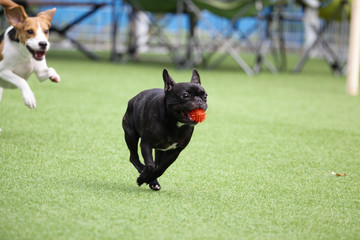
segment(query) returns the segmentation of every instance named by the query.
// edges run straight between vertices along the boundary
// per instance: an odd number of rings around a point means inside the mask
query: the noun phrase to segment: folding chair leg
[[[263,41],[259,49],[253,69],[255,73],[259,73],[261,69],[261,64],[264,63],[269,70],[270,71],[273,73],[277,73],[278,72],[276,68],[265,58],[265,54],[268,50],[270,47],[270,39]]]
[[[295,73],[296,73],[300,72],[308,58],[311,50],[316,46],[320,46],[325,49],[324,50],[324,56],[331,68],[334,73],[339,73],[343,72],[339,58],[326,41],[322,39],[322,32],[319,32],[319,34],[317,38],[314,42],[305,52],[295,67],[293,71]]]
[[[198,7],[190,0],[183,0],[183,1],[188,7],[197,17],[198,19],[202,19],[204,22],[204,24],[206,24],[216,37],[216,39],[219,43],[224,45],[227,51],[243,70],[249,75],[253,75],[254,73],[252,69],[248,66],[244,60],[240,57],[236,51],[231,45],[228,40],[221,35],[210,22],[206,19],[202,17],[202,14]]]
[[[82,44],[76,40],[66,35],[66,31],[65,33],[63,30],[59,30],[59,29],[53,26],[52,25],[51,29],[56,32],[60,34],[60,35],[66,39],[70,40],[72,44],[73,44],[82,52],[88,57],[93,60],[98,60],[101,58],[96,54],[94,53],[89,50]]]
[[[310,52],[314,49],[315,45],[316,47],[320,41],[320,38],[325,30],[328,24],[327,22],[326,25],[321,29],[319,31],[315,30],[316,31],[318,36],[315,40],[306,51],[305,51],[296,65],[293,70],[293,73],[299,73],[303,67],[306,61],[308,60]]]
[[[69,39],[72,43],[73,44],[82,52],[91,59],[94,60],[98,60],[101,58],[98,55],[90,51],[86,48],[79,42],[72,38],[68,37],[66,38]]]
[[[96,12],[97,11],[102,7],[106,5],[104,4],[96,4],[90,11],[82,15],[66,25],[66,26],[61,29],[53,26],[52,25],[51,29],[58,33],[63,37],[69,40],[81,51],[91,59],[96,60],[98,60],[100,57],[94,53],[84,47],[81,43],[70,37],[66,34],[68,30],[75,26],[75,25],[79,23]]]
[[[310,52],[313,48],[314,44],[310,47],[309,47],[301,57],[301,58],[296,65],[293,70],[293,73],[299,73],[302,69],[305,63],[308,59],[308,57]]]
[[[294,73],[298,73],[303,67],[305,63],[308,58],[310,52],[314,47],[318,45],[320,46],[320,43],[322,43],[322,47],[327,50],[324,53],[326,60],[330,66],[333,72],[336,73],[343,74],[345,71],[345,67],[342,67],[340,62],[341,62],[336,54],[328,44],[323,38],[323,34],[329,25],[329,21],[327,21],[323,27],[318,31],[314,30],[316,31],[318,36],[317,37],[313,44],[309,47],[301,57],[301,58],[293,70]],[[339,13],[342,14],[342,19],[344,19],[344,7],[348,4],[350,4],[349,0],[342,0],[340,5],[333,13],[330,19],[335,19],[335,18]],[[330,55],[326,55],[327,52]]]
[[[259,73],[261,69],[261,64],[264,63],[269,70],[269,71],[273,73],[277,73],[278,72],[276,68],[272,63],[268,61],[265,55],[268,51],[270,48],[271,42],[273,42],[274,41],[271,36],[270,31],[268,28],[270,23],[267,24],[266,35],[266,40],[264,40],[261,44],[259,48],[259,50],[256,55],[256,59],[253,69],[255,73]]]
[[[274,73],[278,73],[279,69],[281,70],[286,69],[285,44],[285,42],[282,36],[282,25],[281,21],[282,17],[282,9],[281,5],[275,18],[272,13],[276,7],[272,6],[270,15],[265,16],[266,23],[265,36],[265,40],[261,43],[258,51],[257,52],[255,63],[253,69],[255,73],[259,73],[261,69],[261,65],[264,64],[270,72]],[[278,29],[279,41],[279,54],[275,46],[271,46],[271,44],[275,44],[277,42],[273,32],[271,28],[274,23],[278,23],[279,25]],[[270,48],[274,61],[275,61],[275,65],[269,61],[266,57],[266,52],[267,54]]]
[[[112,0],[112,4],[111,2],[112,8],[112,38],[111,57],[111,61],[116,62],[120,61],[119,60],[119,56],[117,53],[117,45],[116,47],[117,39],[117,35],[118,31],[117,30],[119,25],[121,25],[119,22],[119,18],[116,5],[117,0]]]
[[[324,54],[327,61],[333,72],[333,73],[340,74],[341,74],[342,71],[341,62],[339,58],[336,54],[331,48],[326,41],[322,40],[321,39],[322,47],[325,49]],[[326,54],[327,53],[329,54]]]

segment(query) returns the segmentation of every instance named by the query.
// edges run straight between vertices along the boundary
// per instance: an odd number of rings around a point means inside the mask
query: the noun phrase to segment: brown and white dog
[[[48,79],[54,82],[60,82],[60,77],[54,69],[47,66],[45,58],[45,54],[49,50],[50,44],[48,40],[51,22],[56,10],[55,8],[40,13],[35,17],[28,17],[23,7],[9,0],[0,0],[0,4],[4,7],[6,18],[11,25],[0,37],[0,101],[2,94],[3,88],[20,88],[25,105],[31,108],[36,108],[36,99],[27,81],[33,71],[41,82]]]

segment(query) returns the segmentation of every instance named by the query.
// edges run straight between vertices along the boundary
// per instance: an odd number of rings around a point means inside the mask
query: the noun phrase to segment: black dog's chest
[[[165,151],[173,150],[177,148],[178,146],[177,147],[178,143],[176,142],[174,143],[173,143],[166,147],[162,146],[162,148],[160,147],[156,148],[156,150]]]
[[[155,136],[153,140],[153,148],[159,150],[163,151],[167,151],[176,149],[181,150],[187,145],[191,138],[193,130],[193,129],[194,128],[185,126],[180,128],[176,127],[175,131],[173,130],[163,129],[160,134],[160,132],[155,132],[150,135]]]

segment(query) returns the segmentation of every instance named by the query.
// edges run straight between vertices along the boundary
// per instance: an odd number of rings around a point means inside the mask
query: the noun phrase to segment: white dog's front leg
[[[51,68],[48,68],[49,79],[54,82],[60,82],[61,80],[60,76],[59,76],[55,70],[56,69]]]
[[[61,78],[60,77],[55,70],[56,69],[51,68],[48,68],[46,63],[44,59],[43,61],[39,62],[36,63],[35,72],[35,73],[37,77],[41,82],[46,80],[49,79],[54,82],[60,82]]]
[[[1,102],[3,92],[3,88],[0,87],[0,100]]]
[[[36,100],[34,95],[31,89],[26,80],[13,73],[12,71],[4,71],[0,73],[0,77],[1,79],[10,83],[20,89],[22,93],[23,98],[25,105],[32,109],[36,107]]]

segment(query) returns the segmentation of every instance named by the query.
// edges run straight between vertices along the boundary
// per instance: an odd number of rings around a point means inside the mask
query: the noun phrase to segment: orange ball
[[[206,116],[205,110],[198,108],[199,109],[195,109],[189,112],[189,116],[191,120],[197,123],[201,122],[205,120]]]

